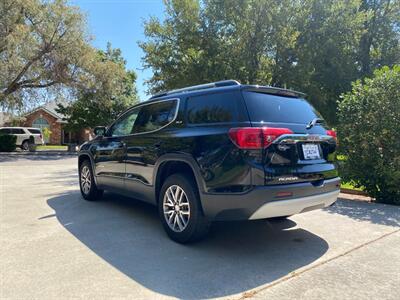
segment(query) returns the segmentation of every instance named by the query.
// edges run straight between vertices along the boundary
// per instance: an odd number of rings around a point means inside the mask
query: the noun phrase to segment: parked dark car
[[[98,200],[105,189],[142,200],[158,206],[161,221],[167,233],[173,240],[183,243],[197,240],[206,234],[211,222],[215,220],[249,220],[288,216],[332,205],[337,200],[340,180],[334,163],[336,143],[336,133],[327,128],[321,116],[305,99],[305,95],[294,91],[264,86],[242,85],[233,79],[161,93],[127,110],[109,128],[99,127],[95,128],[96,138],[80,147],[79,156],[80,189],[84,199]]]

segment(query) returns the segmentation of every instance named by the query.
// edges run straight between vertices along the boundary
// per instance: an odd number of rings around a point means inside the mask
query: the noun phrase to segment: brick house
[[[92,137],[92,130],[88,129],[83,129],[76,133],[70,132],[65,129],[67,122],[63,120],[64,116],[56,111],[57,105],[61,102],[54,101],[46,104],[37,108],[30,112],[24,115],[25,121],[23,122],[23,126],[28,127],[33,127],[42,129],[47,128],[52,132],[49,140],[45,143],[54,144],[65,144],[78,143],[78,144],[91,139]]]

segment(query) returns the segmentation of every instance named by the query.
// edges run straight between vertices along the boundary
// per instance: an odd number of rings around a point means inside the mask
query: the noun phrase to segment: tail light
[[[335,142],[339,142],[337,140],[337,134],[335,130],[328,130],[327,129],[326,134],[332,137],[337,141]]]
[[[42,134],[39,135],[40,139],[42,139]]]
[[[237,145],[240,149],[258,149],[265,148],[271,145],[273,141],[283,134],[291,134],[293,133],[290,129],[286,128],[259,127],[244,127],[242,128],[233,128],[229,130],[229,136],[233,143]]]

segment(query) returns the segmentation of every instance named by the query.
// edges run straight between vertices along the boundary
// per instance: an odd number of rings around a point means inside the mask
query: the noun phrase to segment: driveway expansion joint
[[[396,230],[389,232],[369,241],[363,243],[344,252],[335,256],[304,269],[298,272],[294,271],[283,277],[257,290],[251,290],[243,293],[241,297],[236,299],[241,300],[248,299],[253,297],[259,293],[267,290],[271,288],[287,281],[291,279],[299,276],[309,271],[313,270],[330,262],[345,256],[358,250],[374,243],[396,233],[400,232],[400,229],[396,229]]]

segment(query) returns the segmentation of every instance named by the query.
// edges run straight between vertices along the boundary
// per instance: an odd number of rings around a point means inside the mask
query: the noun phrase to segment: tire
[[[98,189],[94,180],[94,178],[90,162],[86,160],[80,165],[79,172],[79,181],[80,189],[82,196],[85,200],[91,201],[95,201],[100,199],[101,198],[103,194],[103,190]]]
[[[197,186],[192,176],[185,174],[173,174],[166,179],[162,186],[159,196],[158,206],[160,218],[163,226],[168,236],[173,240],[181,244],[197,241],[204,237],[208,232],[210,225],[210,223],[203,214],[200,202]]]
[[[25,151],[28,151],[29,149],[29,142],[30,141],[26,140],[21,144],[21,149]]]

